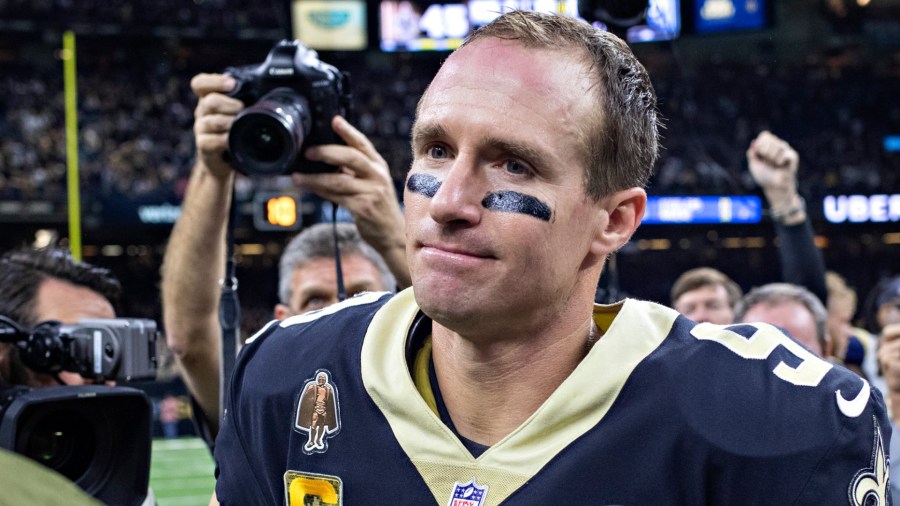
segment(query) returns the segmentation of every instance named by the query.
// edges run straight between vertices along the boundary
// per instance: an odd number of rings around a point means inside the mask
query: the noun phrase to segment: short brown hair
[[[715,286],[720,285],[724,287],[727,293],[729,306],[733,309],[741,299],[744,294],[738,284],[722,272],[712,268],[706,267],[701,267],[689,270],[680,275],[676,280],[672,287],[670,294],[671,303],[674,305],[677,300],[685,293],[691,291],[707,286]]]
[[[624,41],[614,35],[571,17],[527,11],[510,11],[472,33],[461,46],[465,47],[483,39],[496,38],[515,41],[527,47],[581,53],[597,83],[596,94],[598,105],[594,119],[584,130],[583,138],[585,171],[584,180],[587,194],[597,200],[614,192],[633,187],[645,187],[650,177],[658,154],[658,117],[655,94],[648,73]]]

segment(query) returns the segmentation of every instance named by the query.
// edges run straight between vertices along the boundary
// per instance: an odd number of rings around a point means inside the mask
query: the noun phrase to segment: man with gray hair
[[[342,296],[350,296],[369,291],[392,291],[396,285],[395,279],[382,258],[369,244],[362,240],[355,226],[351,223],[326,224],[320,223],[306,228],[289,242],[281,256],[279,266],[279,301],[274,310],[275,318],[280,319],[318,309],[338,302]],[[335,249],[335,240],[340,254],[341,270],[343,274],[344,294],[338,294],[338,288]]]
[[[831,341],[826,330],[827,312],[820,300],[807,289],[790,283],[771,283],[751,289],[735,306],[735,323],[763,322],[778,326],[786,330],[799,342],[821,357],[829,357],[831,353]]]

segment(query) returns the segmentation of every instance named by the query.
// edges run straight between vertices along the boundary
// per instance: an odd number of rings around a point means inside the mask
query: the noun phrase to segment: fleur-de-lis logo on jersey
[[[885,452],[879,425],[873,416],[875,434],[871,467],[859,471],[852,481],[849,489],[850,501],[854,506],[863,506],[870,499],[874,499],[877,506],[886,506],[889,487],[889,463]]]

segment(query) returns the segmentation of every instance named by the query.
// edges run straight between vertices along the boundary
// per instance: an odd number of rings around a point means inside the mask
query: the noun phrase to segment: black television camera
[[[157,333],[155,321],[145,319],[117,318],[113,319],[83,319],[71,326],[54,321],[39,323],[28,336],[16,343],[24,364],[37,372],[54,373],[61,371],[75,372],[85,377],[102,381],[106,380],[127,381],[155,378],[157,366],[156,347]]]
[[[105,504],[141,505],[147,495],[150,468],[152,407],[148,397],[140,390],[121,386],[87,385],[39,388],[0,385],[0,447],[26,456],[67,477],[84,490]],[[66,370],[99,380],[121,380],[154,379],[156,374],[156,324],[151,320],[126,318],[106,319],[84,319],[75,324],[68,325],[53,321],[41,323],[29,332],[10,319],[0,316],[0,341],[11,343],[18,348],[22,362],[34,371],[53,374]]]
[[[309,161],[302,152],[310,146],[343,142],[331,129],[331,120],[336,115],[348,116],[351,102],[349,74],[319,60],[317,53],[295,40],[281,40],[269,53],[262,64],[228,68],[224,71],[236,79],[236,86],[228,95],[239,99],[250,106],[238,114],[230,129],[228,137],[229,153],[238,170],[250,176],[269,176],[299,172],[333,172],[335,167],[319,162]]]

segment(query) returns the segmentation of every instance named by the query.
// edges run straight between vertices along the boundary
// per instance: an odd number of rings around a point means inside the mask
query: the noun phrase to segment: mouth
[[[463,246],[450,244],[432,243],[421,243],[420,248],[421,252],[430,256],[436,256],[454,259],[494,259],[497,258],[484,248],[475,248],[468,246]]]

